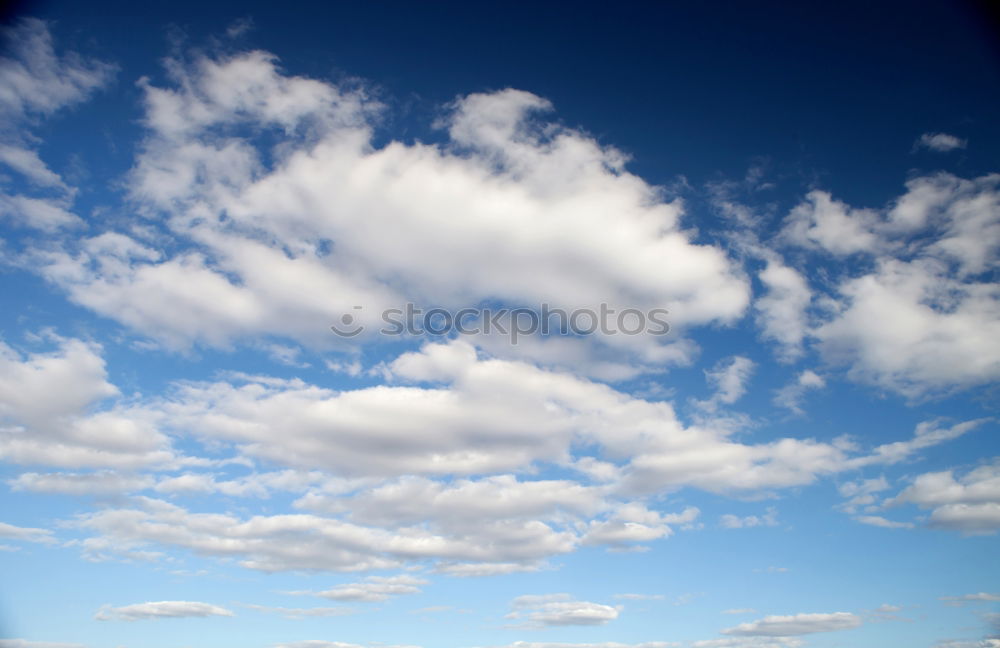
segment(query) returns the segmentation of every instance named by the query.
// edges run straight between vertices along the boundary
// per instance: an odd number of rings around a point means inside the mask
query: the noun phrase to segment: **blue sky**
[[[1000,375],[1000,122],[1000,66],[994,22],[974,4],[849,3],[825,10],[769,6],[412,4],[302,6],[161,3],[142,11],[123,3],[28,2],[5,23],[0,92],[0,648],[835,648],[988,648],[1000,646],[1000,453],[997,380]],[[484,319],[518,310],[521,323],[548,308],[585,318],[613,309],[608,325],[593,332],[483,331]],[[393,336],[384,332],[385,312],[408,307],[467,317],[475,330]],[[670,331],[648,326],[658,312]]]

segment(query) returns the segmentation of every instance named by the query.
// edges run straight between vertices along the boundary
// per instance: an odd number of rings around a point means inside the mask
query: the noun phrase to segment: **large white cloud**
[[[378,313],[407,301],[454,308],[494,300],[517,305],[596,309],[604,301],[616,308],[668,308],[673,327],[737,320],[748,303],[747,281],[720,248],[693,243],[693,233],[682,228],[680,203],[665,201],[659,190],[623,169],[624,157],[584,134],[537,118],[549,103],[524,91],[509,90],[460,98],[441,124],[449,140],[441,145],[393,142],[374,149],[371,125],[379,107],[361,92],[282,74],[269,54],[253,52],[231,57],[169,63],[176,87],[145,86],[149,135],[131,176],[130,192],[151,219],[165,222],[170,238],[145,240],[137,234],[105,234],[35,256],[45,276],[67,290],[73,300],[170,345],[223,345],[248,336],[273,334],[318,346],[335,343],[327,327],[348,312],[372,330],[383,326]],[[658,338],[603,337],[595,347],[625,350],[629,362],[653,366],[688,358]],[[247,124],[280,132],[281,144],[265,153],[237,130]],[[162,254],[166,240],[180,251]]]
[[[832,264],[836,290],[821,299],[812,298],[813,310],[806,335],[814,340],[828,362],[846,364],[850,377],[914,398],[987,383],[1000,377],[1000,288],[993,274],[1000,251],[1000,175],[991,174],[968,180],[940,173],[910,179],[903,194],[883,209],[857,209],[833,199],[827,192],[814,191],[790,213],[778,241],[827,253]],[[766,281],[770,289],[757,306],[765,334],[793,348],[809,302],[807,289],[790,273],[770,264],[764,273],[774,275]]]

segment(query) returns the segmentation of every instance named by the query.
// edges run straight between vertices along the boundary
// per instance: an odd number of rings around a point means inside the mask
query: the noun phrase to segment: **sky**
[[[1000,47],[995,16],[976,3],[839,3],[826,7],[730,3],[150,3],[21,2],[3,16],[0,82],[0,648],[995,648],[1000,646]]]

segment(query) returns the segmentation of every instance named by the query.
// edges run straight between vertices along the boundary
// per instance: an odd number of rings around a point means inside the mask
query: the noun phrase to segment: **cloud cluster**
[[[913,397],[989,382],[1000,376],[1000,347],[994,342],[1000,335],[1000,287],[989,277],[989,270],[996,267],[1000,245],[1000,176],[993,174],[970,180],[944,173],[908,180],[906,192],[884,210],[856,209],[833,199],[827,192],[815,191],[787,217],[782,236],[791,245],[819,250],[835,258],[863,257],[865,270],[844,273],[823,314],[809,332],[828,361],[848,364],[850,377]]]
[[[644,497],[689,486],[717,493],[757,493],[810,483],[820,477],[862,467],[898,463],[924,449],[968,433],[983,421],[972,421],[945,427],[936,421],[919,424],[914,437],[859,452],[849,444],[787,438],[750,445],[730,438],[731,430],[707,422],[685,426],[668,403],[643,400],[586,379],[521,362],[485,357],[464,341],[427,345],[385,365],[390,384],[337,392],[300,381],[244,376],[241,382],[179,383],[168,398],[112,403],[94,412],[93,403],[116,393],[96,348],[75,340],[57,340],[57,351],[24,356],[7,351],[9,387],[0,382],[0,405],[9,418],[23,423],[4,428],[0,448],[9,460],[67,466],[177,469],[188,464],[210,469],[221,461],[176,456],[171,437],[195,438],[219,450],[229,445],[237,463],[250,456],[288,469],[222,479],[206,470],[159,476],[106,472],[25,473],[11,480],[14,489],[82,494],[145,491],[174,496],[211,492],[234,497],[267,497],[272,490],[300,493],[293,506],[311,513],[240,519],[228,514],[198,514],[158,498],[136,497],[123,508],[101,510],[82,516],[77,524],[98,534],[79,543],[90,558],[142,557],[158,545],[181,547],[201,554],[237,557],[247,566],[261,570],[310,569],[348,570],[392,567],[415,561],[431,560],[438,571],[459,575],[481,575],[535,569],[546,559],[589,544],[627,550],[696,524],[698,509],[669,512],[649,508]],[[517,475],[534,466],[559,466],[577,478],[547,479]],[[61,379],[68,386],[38,409],[32,385],[56,384]],[[772,523],[773,513],[725,521],[730,527]],[[725,383],[725,395],[739,390]],[[297,537],[292,548],[282,538]]]
[[[748,306],[749,290],[741,272],[720,248],[693,242],[693,233],[682,228],[682,206],[625,169],[623,156],[583,133],[541,118],[552,106],[528,92],[508,90],[459,98],[439,126],[446,140],[439,144],[393,142],[376,149],[371,142],[380,107],[362,91],[283,74],[270,54],[252,52],[226,57],[168,61],[173,87],[144,86],[148,135],[128,184],[133,199],[165,229],[146,241],[138,233],[108,231],[35,256],[30,262],[76,302],[175,348],[195,344],[222,346],[254,336],[273,335],[320,347],[334,345],[327,326],[359,305],[358,322],[377,330],[380,311],[410,301],[454,308],[494,300],[517,305],[591,309],[612,299],[611,307],[667,308],[678,331],[690,325],[735,322]],[[630,366],[656,366],[689,358],[686,349],[648,337],[592,336],[581,359],[572,339],[539,346],[535,357],[620,374]],[[274,133],[282,142],[264,156],[245,127]],[[177,252],[162,253],[164,236]]]

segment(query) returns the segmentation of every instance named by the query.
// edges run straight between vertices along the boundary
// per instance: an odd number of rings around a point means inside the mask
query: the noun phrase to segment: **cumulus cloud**
[[[843,612],[829,613],[799,614],[784,616],[768,616],[756,621],[745,623],[722,631],[723,634],[745,636],[784,637],[852,629],[858,627],[862,624],[860,617],[851,613]]]
[[[937,152],[948,152],[959,149],[963,149],[967,147],[967,140],[958,137],[950,134],[937,132],[939,133],[923,133],[915,143],[914,148],[923,148]]]
[[[179,601],[162,601],[128,605],[120,607],[115,607],[108,605],[102,607],[95,616],[95,620],[110,621],[132,621],[176,618],[222,616],[235,616],[233,612],[221,607],[201,602]]]
[[[792,361],[799,358],[803,353],[803,345],[809,330],[809,323],[807,310],[812,300],[812,291],[805,277],[797,270],[786,265],[775,254],[769,254],[765,268],[757,275],[766,292],[754,301],[755,318],[764,338],[777,343],[778,357],[784,361]]]
[[[955,530],[968,534],[990,534],[1000,530],[1000,464],[995,463],[976,468],[957,478],[952,470],[928,473],[917,476],[907,488],[885,503],[889,506],[910,503],[932,511],[927,523],[932,527]]]
[[[816,190],[807,194],[805,201],[793,209],[789,215],[782,233],[784,237],[798,245],[818,248],[837,256],[844,256],[860,252],[875,252],[884,246],[875,230],[878,224],[878,214],[873,210],[852,208],[843,202],[834,200],[828,192]]]
[[[622,606],[610,606],[591,602],[574,600],[570,594],[552,594],[548,595],[525,595],[518,597],[511,602],[512,611],[505,618],[520,621],[523,627],[533,628],[580,625],[588,626],[603,625],[618,618]]]
[[[448,141],[440,145],[395,142],[374,149],[371,115],[381,109],[362,92],[281,73],[270,54],[251,52],[225,58],[170,62],[174,87],[145,86],[147,138],[129,185],[133,196],[148,211],[163,214],[180,251],[168,256],[130,235],[106,233],[40,256],[41,272],[81,304],[173,346],[204,344],[222,346],[247,336],[269,334],[315,346],[334,344],[328,325],[361,304],[358,322],[376,330],[381,310],[411,301],[454,307],[474,305],[487,298],[517,305],[592,309],[615,295],[614,307],[667,308],[676,327],[737,320],[748,303],[747,281],[720,248],[695,243],[681,224],[682,206],[624,169],[624,156],[582,133],[542,120],[549,103],[527,92],[508,90],[459,98],[441,124]],[[597,335],[589,341],[610,362],[625,353],[632,363],[655,366],[681,358],[668,340]],[[265,165],[252,140],[235,129],[248,124],[275,131],[283,141],[271,166]]]
[[[108,380],[105,365],[98,346],[73,339],[56,338],[57,351],[23,355],[0,341],[0,458],[11,463],[47,465],[72,468],[87,467],[135,468],[174,460],[167,437],[156,429],[155,415],[146,410],[125,405],[94,411],[99,403],[120,393]]]

